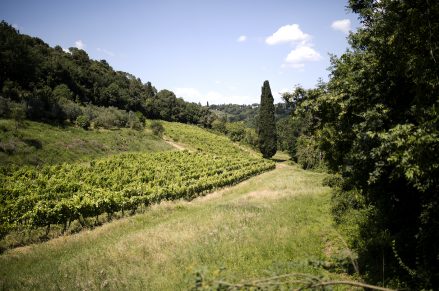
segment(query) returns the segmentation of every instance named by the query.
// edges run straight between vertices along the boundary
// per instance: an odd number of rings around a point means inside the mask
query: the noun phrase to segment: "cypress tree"
[[[274,101],[271,91],[270,86],[268,81],[264,81],[262,89],[260,108],[259,112],[258,129],[258,141],[259,149],[262,154],[264,158],[270,158],[276,153],[277,149],[277,140],[275,122],[275,108],[273,103]]]

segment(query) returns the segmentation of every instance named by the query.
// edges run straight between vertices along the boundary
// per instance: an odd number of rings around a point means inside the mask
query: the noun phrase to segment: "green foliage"
[[[326,84],[319,82],[317,88],[306,90],[298,85],[293,92],[283,94],[283,98],[288,105],[292,110],[292,114],[290,118],[278,121],[278,141],[281,147],[287,150],[292,159],[297,162],[306,169],[321,168],[325,168],[325,163],[321,149],[321,142],[322,136],[321,132],[322,124],[322,120],[321,116],[326,113],[320,103],[320,98],[326,93]]]
[[[224,118],[228,122],[236,122],[243,121],[247,127],[253,128],[257,128],[257,121],[259,110],[259,104],[255,103],[250,105],[226,104],[212,105],[208,106],[217,116],[219,119]],[[290,113],[290,108],[287,104],[283,103],[274,104],[275,110],[275,116],[276,120],[281,119],[287,117]]]
[[[276,153],[277,149],[276,128],[274,112],[273,98],[270,87],[268,81],[265,81],[262,88],[261,101],[258,124],[258,140],[259,148],[264,158],[270,158]]]
[[[246,128],[243,122],[229,122],[225,124],[225,126],[227,135],[232,141],[237,142],[242,140],[245,138]]]
[[[26,103],[27,118],[40,121],[61,123],[67,120],[73,123],[81,113],[77,109],[84,104],[107,107],[113,107],[121,110],[138,112],[149,118],[197,124],[209,127],[213,119],[211,113],[207,108],[195,103],[190,103],[176,97],[171,91],[165,90],[158,92],[150,82],[143,84],[140,79],[126,72],[116,71],[104,60],[99,61],[90,59],[87,53],[83,50],[75,48],[70,48],[68,54],[59,47],[51,48],[40,39],[21,34],[3,20],[0,25],[0,66],[2,70],[0,74],[0,86],[2,97],[16,103]],[[110,119],[114,119],[109,112],[105,112],[103,117],[98,122],[101,127],[111,127],[116,126]],[[138,122],[130,122],[129,126],[139,127]]]
[[[258,146],[258,136],[256,130],[252,128],[247,128],[246,127],[245,132],[244,142],[252,147],[256,149]]]
[[[53,90],[53,94],[56,100],[66,99],[69,100],[73,100],[73,94],[72,92],[66,84],[59,84],[61,85],[57,85]]]
[[[165,131],[165,129],[162,124],[161,122],[154,120],[150,122],[150,127],[154,135],[161,137],[162,137]]]
[[[319,83],[315,89],[308,90],[298,87],[292,92],[282,96],[292,109],[291,125],[280,124],[279,135],[284,145],[284,135],[290,135],[289,153],[307,168],[318,164],[322,152],[325,164],[331,172],[337,173],[344,180],[334,196],[334,214],[340,225],[358,225],[351,244],[359,254],[359,261],[370,281],[378,282],[401,282],[413,288],[439,288],[438,214],[439,210],[439,121],[438,117],[439,71],[437,56],[439,52],[439,4],[434,1],[371,1],[350,0],[349,4],[351,9],[359,14],[363,26],[349,36],[351,48],[338,58],[331,56],[330,80],[327,84]]]
[[[298,129],[295,125],[295,120],[291,117],[287,117],[282,119],[281,119],[276,122],[278,149],[282,151],[288,152],[294,160],[296,156],[296,142],[298,135]]]
[[[226,134],[226,124],[225,120],[221,119],[215,119],[212,123],[211,125],[212,129],[221,133]]]
[[[81,115],[77,117],[75,122],[77,126],[78,126],[84,129],[89,129],[90,125],[90,121],[87,115]]]
[[[362,1],[350,0],[350,8],[359,14],[363,27],[348,37],[352,48],[338,58],[332,56],[331,78],[324,93],[313,102],[317,110],[311,109],[318,121],[317,128],[321,138],[320,145],[329,168],[343,177],[346,192],[345,205],[355,210],[348,197],[359,192],[366,204],[363,209],[371,209],[366,219],[359,226],[359,235],[353,243],[360,255],[359,260],[370,280],[379,281],[402,281],[414,288],[439,288],[439,251],[437,244],[439,237],[438,227],[439,198],[439,138],[438,123],[439,69],[437,57],[439,50],[439,4],[434,1]],[[383,274],[383,260],[386,267]]]
[[[82,110],[81,106],[74,102],[70,100],[66,99],[60,99],[58,102],[60,108],[65,119],[71,122],[75,121],[79,115],[80,116],[82,114]]]
[[[123,152],[152,152],[170,150],[172,147],[148,131],[139,131],[126,128],[122,128],[111,130],[102,130],[90,128],[90,130],[84,130],[78,127],[52,125],[30,121],[26,121],[26,126],[15,128],[15,121],[11,119],[0,119],[0,168],[13,165],[17,166],[28,165],[40,166],[48,164],[59,164],[65,162],[79,162]]]
[[[127,127],[131,128],[132,129],[141,130],[145,127],[144,126],[145,119],[142,114],[137,114],[131,111],[129,111],[128,114]]]
[[[298,163],[305,169],[313,169],[320,168],[324,167],[323,158],[322,152],[320,151],[318,141],[316,136],[300,135],[296,142],[297,151],[296,149],[296,158]]]
[[[249,156],[229,141],[220,143],[222,138],[197,128],[169,124],[171,137],[179,127],[184,129],[183,134],[189,131],[193,133],[190,138],[183,140],[199,150],[198,152],[178,151],[149,154],[139,153],[122,154],[94,160],[88,163],[65,164],[36,168],[27,166],[0,170],[0,194],[1,199],[0,216],[0,225],[7,227],[9,231],[25,228],[48,227],[52,224],[68,225],[72,221],[90,217],[96,217],[105,212],[111,216],[114,212],[128,210],[133,212],[141,205],[147,205],[161,201],[184,198],[191,199],[206,192],[238,182],[274,167],[274,163],[258,158]]]
[[[10,114],[11,118],[15,121],[15,128],[16,130],[21,126],[24,124],[24,120],[26,117],[26,113],[25,106],[22,104],[13,104],[10,109]]]
[[[128,120],[128,114],[126,111],[120,110],[114,107],[109,107],[107,108],[97,108],[97,116],[93,120],[94,126],[98,128],[103,128],[107,129],[123,127],[127,126]]]

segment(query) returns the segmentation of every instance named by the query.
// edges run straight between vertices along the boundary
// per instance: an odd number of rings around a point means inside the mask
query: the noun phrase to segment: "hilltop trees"
[[[140,79],[126,72],[116,71],[104,60],[99,61],[91,59],[85,51],[77,48],[70,48],[66,52],[59,46],[52,48],[40,39],[21,34],[6,22],[2,21],[0,27],[0,117],[11,117],[11,110],[20,104],[24,106],[27,118],[40,121],[59,122],[67,121],[74,123],[78,116],[86,115],[87,108],[93,105],[103,107],[112,107],[128,112],[137,112],[149,118],[163,119],[171,121],[200,124],[209,128],[212,120],[212,115],[207,108],[195,103],[190,103],[176,97],[171,91],[165,90],[158,92],[150,82],[143,84]]]
[[[273,104],[274,100],[271,91],[270,86],[268,81],[265,81],[263,84],[261,96],[261,102],[259,114],[258,127],[258,139],[259,149],[262,154],[264,158],[270,158],[276,153],[277,149],[277,140],[275,118],[275,109]]]

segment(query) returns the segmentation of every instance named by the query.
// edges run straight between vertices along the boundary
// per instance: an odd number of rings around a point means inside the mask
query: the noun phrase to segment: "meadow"
[[[0,256],[0,289],[99,289],[172,290],[193,288],[200,275],[208,286],[220,280],[235,283],[278,274],[305,273],[327,279],[346,278],[344,274],[334,274],[333,271],[343,269],[340,262],[347,261],[346,252],[333,225],[329,208],[330,188],[320,186],[325,174],[305,171],[294,165],[280,163],[275,170],[259,175],[241,183],[192,200],[164,201],[151,207],[144,213],[123,218],[94,229],[54,239],[48,242],[10,250]]]

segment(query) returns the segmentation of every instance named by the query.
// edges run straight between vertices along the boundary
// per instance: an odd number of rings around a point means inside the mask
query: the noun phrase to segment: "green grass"
[[[26,165],[56,164],[66,162],[84,161],[93,158],[124,152],[134,152],[138,151],[147,152],[154,152],[168,150],[174,148],[155,136],[148,130],[137,131],[132,129],[125,128],[112,130],[85,130],[71,126],[61,127],[30,121],[25,121],[25,125],[15,130],[15,124],[13,120],[0,119],[0,166],[5,166],[14,164],[19,166]]]
[[[116,221],[90,231],[63,237],[44,243],[10,250],[0,256],[0,289],[90,289],[171,290],[187,289],[194,286],[194,271],[203,270],[213,278],[220,277],[231,282],[277,274],[304,272],[321,275],[329,274],[324,269],[310,265],[309,261],[329,261],[337,243],[329,209],[330,189],[321,185],[323,174],[304,171],[295,166],[280,163],[277,169],[252,178],[240,184],[188,202],[184,201],[168,202],[153,206],[144,213]],[[218,274],[219,268],[225,269]]]

